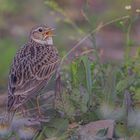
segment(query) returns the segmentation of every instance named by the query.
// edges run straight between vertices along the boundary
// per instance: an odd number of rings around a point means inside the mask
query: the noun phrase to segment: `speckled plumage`
[[[59,59],[58,52],[55,46],[48,44],[42,44],[38,43],[31,39],[29,39],[28,43],[25,45],[19,50],[14,58],[9,75],[8,90],[8,98],[7,109],[8,111],[15,110],[33,96],[37,94],[37,92],[45,86],[48,82],[54,73],[56,71],[59,64]]]

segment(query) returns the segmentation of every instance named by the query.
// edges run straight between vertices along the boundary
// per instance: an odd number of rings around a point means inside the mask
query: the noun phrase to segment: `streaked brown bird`
[[[28,42],[17,52],[15,57],[14,58],[9,75],[8,90],[8,96],[7,109],[8,113],[13,112],[14,112],[22,105],[28,100],[32,97],[37,95],[40,90],[47,84],[52,76],[56,71],[59,65],[59,59],[58,52],[56,48],[53,44],[53,31],[54,29],[45,25],[42,25],[35,27],[31,30]]]

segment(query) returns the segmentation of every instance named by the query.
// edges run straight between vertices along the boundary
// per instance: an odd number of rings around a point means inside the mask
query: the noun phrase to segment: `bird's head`
[[[45,25],[39,25],[41,26],[34,27],[31,31],[30,35],[30,39],[31,39],[36,42],[42,44],[54,45],[53,44],[52,36],[53,37],[54,36],[53,33],[54,28],[49,27]]]

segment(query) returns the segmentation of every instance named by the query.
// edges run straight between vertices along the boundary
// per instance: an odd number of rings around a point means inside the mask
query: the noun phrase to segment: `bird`
[[[18,50],[12,62],[9,74],[8,83],[8,92],[7,107],[7,111],[9,116],[13,116],[13,115],[17,110],[19,108],[29,100],[33,97],[38,95],[38,92],[47,85],[51,78],[57,70],[59,66],[60,62],[60,59],[57,48],[53,44],[53,36],[54,36],[53,32],[54,28],[50,27],[47,25],[40,25],[33,27],[30,32],[28,41]]]

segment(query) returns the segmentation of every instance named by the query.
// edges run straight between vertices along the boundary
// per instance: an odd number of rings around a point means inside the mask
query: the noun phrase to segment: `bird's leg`
[[[21,105],[20,111],[19,108],[17,111],[19,111],[18,113],[22,115],[24,117],[25,117],[29,114],[28,113],[26,109],[26,106],[25,105]]]
[[[23,117],[27,116],[26,115],[26,110],[24,106],[22,104],[21,108],[22,106],[21,111],[22,115],[23,113]]]

